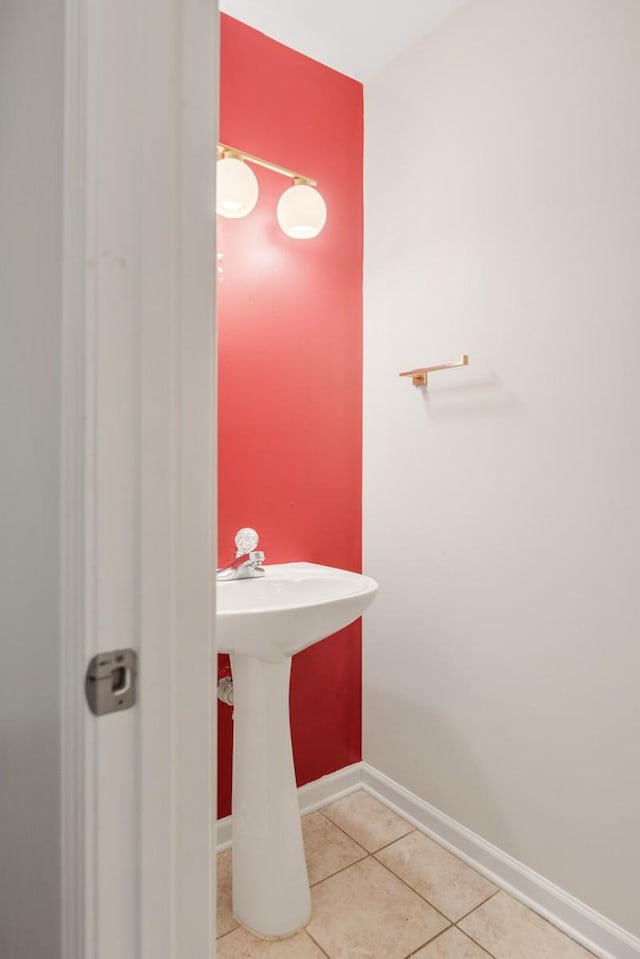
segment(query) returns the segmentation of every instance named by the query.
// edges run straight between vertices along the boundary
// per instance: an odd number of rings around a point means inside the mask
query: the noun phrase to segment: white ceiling
[[[296,50],[364,83],[468,0],[399,0],[389,3],[378,0],[219,0],[222,11]]]

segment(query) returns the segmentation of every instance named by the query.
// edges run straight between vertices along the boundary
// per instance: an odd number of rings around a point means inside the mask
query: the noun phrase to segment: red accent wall
[[[255,211],[243,220],[218,219],[219,428],[219,562],[231,557],[235,531],[245,525],[258,529],[267,562],[310,561],[361,571],[361,427],[362,421],[363,85],[303,56],[225,15],[221,16],[221,73],[220,140],[317,179],[329,211],[324,231],[314,240],[293,240],[281,233],[275,214],[278,197],[290,183],[277,174],[257,169],[261,193]],[[291,727],[299,786],[361,759],[361,635],[359,622],[294,657],[291,684]],[[219,704],[219,817],[230,813],[232,725],[230,709]]]

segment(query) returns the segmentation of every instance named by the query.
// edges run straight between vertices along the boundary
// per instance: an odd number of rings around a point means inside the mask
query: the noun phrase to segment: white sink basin
[[[378,583],[364,575],[307,562],[265,566],[265,577],[217,582],[216,636],[218,651],[230,653],[234,694],[233,783],[232,810],[233,913],[242,924],[260,936],[277,939],[292,935],[310,920],[311,901],[303,844],[289,723],[289,681],[292,655],[355,621],[374,599]],[[326,709],[331,709],[331,689],[326,689]]]
[[[216,633],[219,652],[250,655],[266,661],[275,662],[287,657],[328,636],[357,619],[371,603],[377,590],[377,583],[369,577],[337,568],[302,562],[265,566],[265,577],[217,583],[217,606]]]

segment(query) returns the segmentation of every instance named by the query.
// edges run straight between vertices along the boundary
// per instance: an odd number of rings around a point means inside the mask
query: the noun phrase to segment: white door
[[[65,175],[64,197],[65,249],[63,360],[63,769],[64,959],[209,959],[213,954],[212,836],[215,819],[213,775],[215,483],[214,456],[214,180],[217,102],[217,8],[212,0],[68,0],[66,30]],[[137,702],[132,708],[96,718],[88,711],[82,692],[84,670],[93,654],[122,648],[135,649],[139,664]]]

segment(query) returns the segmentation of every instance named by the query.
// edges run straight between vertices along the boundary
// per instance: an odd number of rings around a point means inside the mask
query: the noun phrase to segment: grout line
[[[371,851],[368,850],[349,833],[342,827],[336,823],[328,816],[323,813],[322,810],[316,810],[316,812],[320,813],[326,820],[360,848],[364,851],[367,856],[372,855]]]
[[[416,895],[446,921],[449,927],[454,925],[453,921],[448,917],[430,901],[426,897],[421,894],[408,883],[382,862],[373,856],[373,859],[412,892]],[[429,943],[431,940],[427,940]]]
[[[491,959],[495,959],[496,958],[470,936],[462,930],[458,929],[455,925],[451,925],[443,930],[431,939],[424,943],[415,950],[406,956],[405,959],[411,959],[417,955],[424,948],[433,944],[436,940],[441,938],[453,929],[455,929],[476,945],[478,946],[482,953]]]
[[[456,925],[461,922],[486,903],[501,891],[498,887],[496,889],[466,913],[458,918],[455,922]]]
[[[543,917],[540,917],[551,926],[551,928],[564,938],[577,945],[585,951],[588,956],[592,956],[596,959],[596,955],[579,943],[568,934],[551,923]],[[460,929],[461,932],[469,938],[493,959],[497,958],[484,945],[474,938],[472,934],[466,930]],[[505,891],[499,888],[480,904],[456,922],[456,928],[458,923],[462,921],[499,893]],[[540,916],[533,909],[526,907],[534,915]]]
[[[366,858],[371,858],[370,854],[364,854],[366,855],[338,869],[334,872],[313,883],[310,883],[310,888],[314,888],[319,885],[336,876],[356,865],[365,861]]]
[[[406,956],[405,959],[411,959],[411,957],[415,957],[425,946],[430,945],[440,938],[452,928],[452,926],[449,926],[430,939],[423,943],[415,950]]]
[[[459,929],[458,931],[476,945],[478,946],[482,953],[491,959],[496,959],[493,953],[491,953],[482,945],[474,939],[467,933],[463,930]]]
[[[321,945],[308,930],[306,926],[304,932],[311,940],[320,950],[324,956],[328,959],[333,959],[330,955]]]
[[[388,848],[406,837],[412,833],[417,831],[416,828],[407,823],[409,827],[408,831],[401,836],[397,837],[389,842],[381,846],[373,851],[371,855],[376,855],[380,852]]]
[[[502,889],[498,888],[482,902],[456,921],[456,928],[479,947],[484,952],[492,959],[496,959],[493,953],[489,952],[486,948],[467,931],[458,927],[458,923],[460,923],[501,891]]]
[[[447,926],[434,936],[424,941],[411,953],[404,959],[409,959],[419,951],[426,945],[432,942],[449,929],[453,928],[451,921],[438,910],[433,905],[421,896],[410,886],[378,860],[370,853],[363,858],[342,868],[335,873],[314,884],[314,886],[318,885],[358,864],[362,863],[368,858],[376,862],[397,879],[411,891],[417,895],[439,915],[447,922]],[[333,959],[317,941],[309,931],[307,926],[305,931],[328,959]]]
[[[397,817],[404,821],[408,828],[407,832],[382,845],[373,850],[368,850],[349,833],[342,827],[333,821],[329,816],[324,813],[322,809],[319,809],[315,811],[318,812],[322,815],[333,825],[346,835],[350,839],[366,851],[367,855],[374,855],[384,849],[398,841],[413,832],[417,831],[416,828],[401,817]]]
[[[489,953],[482,944],[478,941],[469,933],[463,930],[458,930],[466,936],[484,952],[493,959],[497,959],[496,958],[493,953]]]

